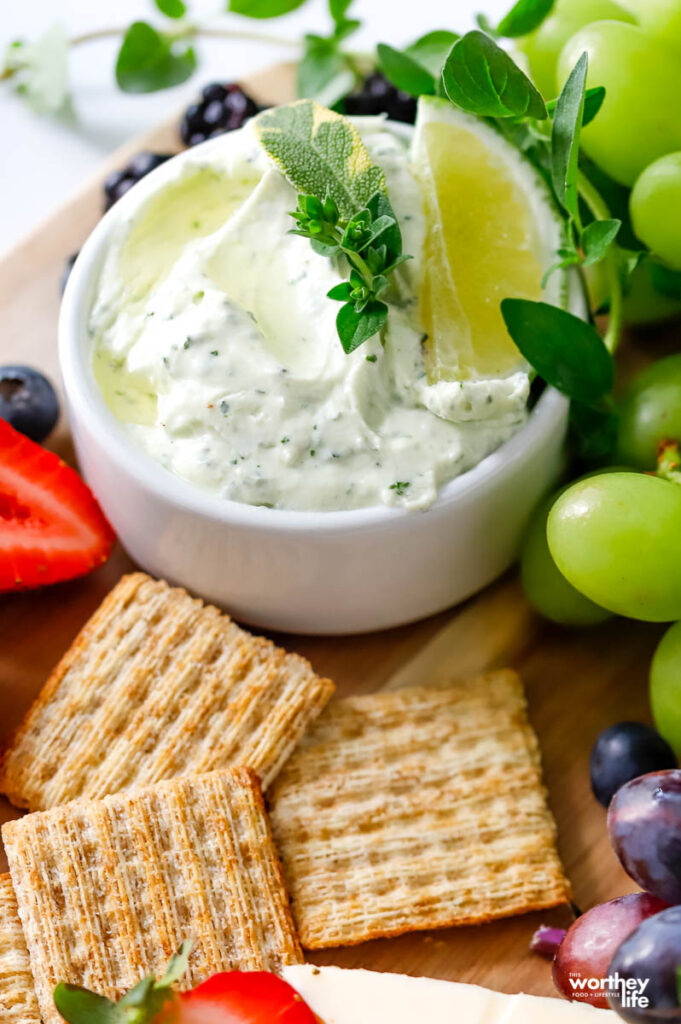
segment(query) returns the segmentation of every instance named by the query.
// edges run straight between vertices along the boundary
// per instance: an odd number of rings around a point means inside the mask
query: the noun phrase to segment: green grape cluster
[[[582,147],[599,172],[611,180],[613,204],[626,210],[630,249],[646,247],[669,273],[650,275],[650,266],[635,271],[631,283],[633,299],[625,314],[633,323],[655,318],[661,308],[677,314],[681,297],[681,105],[678,100],[681,89],[681,0],[582,0],[556,0],[549,14],[533,32],[516,41],[527,58],[532,75],[545,95],[555,95],[566,80],[577,59],[586,51],[589,63],[588,85],[605,88],[605,98],[598,117],[583,130]]]
[[[589,474],[550,496],[537,508],[529,526],[521,557],[521,575],[526,595],[535,608],[548,619],[567,625],[590,625],[615,614],[644,621],[673,623],[660,643],[652,663],[650,681],[652,711],[657,729],[681,756],[681,353],[657,361],[636,377],[617,403],[617,457],[627,468],[614,466]]]

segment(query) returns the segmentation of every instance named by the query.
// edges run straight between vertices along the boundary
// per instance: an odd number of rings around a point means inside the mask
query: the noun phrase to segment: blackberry
[[[108,176],[104,183],[105,201],[105,209],[107,210],[116,202],[134,185],[151,171],[171,158],[174,154],[143,151],[137,154],[126,167],[114,172]]]
[[[414,124],[416,117],[417,102],[416,98],[398,89],[379,71],[375,71],[365,78],[359,91],[349,94],[343,101],[344,113],[348,115],[376,115],[384,113],[392,120]]]
[[[53,429],[59,416],[59,403],[53,387],[47,378],[35,369],[21,365],[0,366],[0,418],[6,421],[15,429],[38,443],[42,442]]]
[[[186,110],[180,126],[180,133],[183,143],[188,146],[193,146],[217,135],[240,128],[251,117],[261,109],[251,97],[247,95],[238,84],[228,84],[212,83],[203,88],[199,101],[190,105]]]
[[[67,283],[76,260],[79,254],[79,250],[69,255],[65,261],[59,284],[60,295],[64,293]]]

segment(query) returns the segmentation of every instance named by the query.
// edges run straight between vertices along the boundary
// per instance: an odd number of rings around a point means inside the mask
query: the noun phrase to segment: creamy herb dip
[[[401,270],[402,307],[391,307],[387,330],[348,356],[343,352],[334,326],[339,304],[325,297],[328,290],[347,276],[330,261],[314,253],[307,239],[288,234],[297,196],[278,171],[270,167],[250,125],[189,152],[137,187],[138,202],[127,202],[113,230],[89,323],[96,377],[108,403],[138,446],[174,474],[225,499],[276,508],[325,511],[385,504],[421,510],[432,504],[442,484],[479,463],[525,422],[529,377],[523,370],[503,379],[427,383],[417,301],[424,229],[421,191],[409,168],[408,143],[378,117],[356,121],[371,157],[385,172],[390,198],[404,235],[404,251],[416,257]]]

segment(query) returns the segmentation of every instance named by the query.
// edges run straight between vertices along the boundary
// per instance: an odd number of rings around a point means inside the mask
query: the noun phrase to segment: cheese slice
[[[282,972],[285,980],[294,987],[324,1024],[412,1024],[421,1019],[431,1024],[557,1024],[596,1024],[594,1015],[600,1012],[592,1007],[556,999],[524,995],[504,995],[479,986],[394,974],[307,965],[287,965]]]

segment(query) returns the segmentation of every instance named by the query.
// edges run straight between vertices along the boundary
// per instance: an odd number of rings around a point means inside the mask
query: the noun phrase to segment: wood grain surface
[[[318,671],[334,678],[342,695],[416,683],[440,683],[493,666],[510,665],[518,669],[526,685],[531,719],[540,737],[550,801],[559,826],[560,851],[573,885],[576,903],[583,908],[635,888],[619,867],[606,837],[604,812],[589,793],[588,760],[591,743],[601,729],[621,719],[648,720],[647,673],[651,652],[662,630],[658,627],[618,620],[587,630],[566,630],[540,623],[525,602],[513,572],[496,585],[458,609],[408,627],[365,636],[333,639],[277,636],[277,640],[309,657]],[[101,214],[103,177],[143,147],[168,152],[179,148],[178,116],[149,135],[134,140],[107,161],[100,174],[0,263],[0,362],[19,361],[38,366],[58,382],[56,331],[60,277],[65,257],[78,249]],[[529,939],[538,924],[569,921],[568,908],[487,925],[379,941],[345,950],[326,951],[310,957],[314,962],[395,971],[484,984],[502,990],[554,995],[548,963],[528,952]],[[106,566],[88,578],[37,592],[0,598],[0,733],[6,737],[19,721],[57,660],[115,581],[132,564],[120,547]],[[281,102],[291,97],[291,69],[277,68],[246,84],[262,101]],[[652,348],[659,354],[679,345],[675,333],[660,332],[630,340],[623,362],[634,366],[646,361]],[[69,460],[73,455],[64,417],[49,442]],[[1,802],[0,821],[18,812]]]

